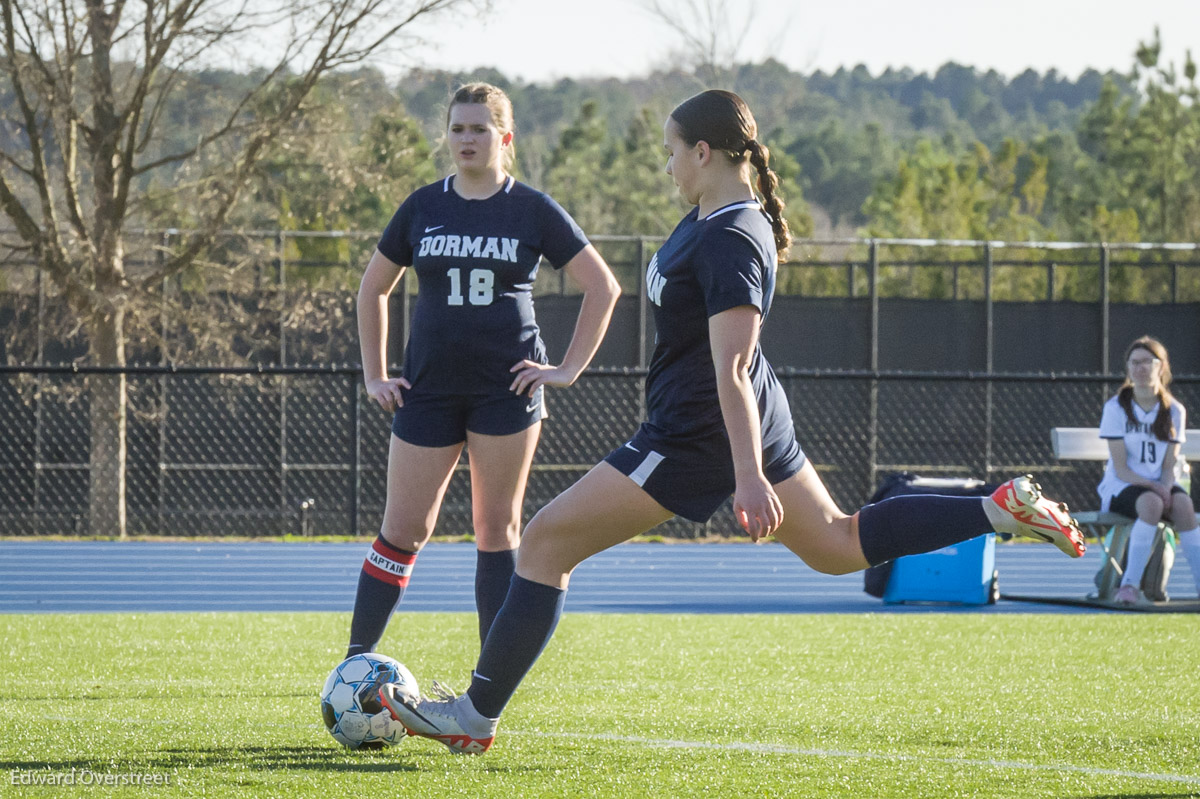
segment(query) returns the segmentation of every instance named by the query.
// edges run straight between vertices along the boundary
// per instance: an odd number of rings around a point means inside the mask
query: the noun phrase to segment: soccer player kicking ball
[[[647,282],[658,338],[646,385],[648,419],[629,440],[538,513],[527,526],[509,592],[487,636],[467,693],[457,697],[438,686],[434,696],[413,701],[386,687],[381,693],[385,705],[411,734],[439,740],[456,753],[482,753],[492,746],[501,712],[554,633],[572,570],[584,559],[677,516],[706,522],[732,493],[734,515],[754,541],[772,535],[817,570],[833,574],[849,573],[902,556],[930,551],[992,531],[1024,535],[1051,542],[1073,558],[1084,554],[1083,534],[1065,508],[1046,499],[1029,476],[1009,480],[989,498],[914,495],[891,498],[848,515],[839,510],[797,442],[785,394],[759,347],[759,331],[770,309],[778,263],[791,242],[767,148],[757,141],[756,123],[746,104],[734,93],[713,90],[688,99],[673,111],[663,127],[668,171],[692,209],[649,264]]]

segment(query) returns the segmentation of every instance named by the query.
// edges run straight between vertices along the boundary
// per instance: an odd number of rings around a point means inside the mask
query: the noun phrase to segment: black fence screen
[[[104,501],[124,487],[126,530],[133,536],[228,536],[373,534],[379,528],[384,501],[390,417],[366,397],[358,369],[135,367],[120,371],[62,367],[2,367],[0,387],[0,533],[22,535],[112,535]],[[1103,401],[1118,387],[1116,378],[1101,376],[1000,375],[783,371],[779,375],[788,392],[799,439],[842,509],[852,510],[865,501],[885,474],[899,470],[937,476],[974,476],[994,483],[1018,473],[1034,472],[1048,493],[1080,509],[1094,508],[1102,462],[1056,462],[1051,451],[1050,429],[1057,426],[1097,426]],[[526,497],[527,517],[572,483],[633,432],[643,415],[644,370],[588,371],[574,387],[548,394],[549,412]],[[471,531],[469,477],[464,459],[448,491],[436,533],[457,536]],[[722,511],[707,526],[676,520],[663,533],[681,537],[737,533],[730,514]],[[1186,407],[1200,408],[1200,377],[1177,378],[1173,388]],[[124,458],[113,432],[124,417]],[[126,410],[112,406],[123,393],[113,388],[123,381]]]

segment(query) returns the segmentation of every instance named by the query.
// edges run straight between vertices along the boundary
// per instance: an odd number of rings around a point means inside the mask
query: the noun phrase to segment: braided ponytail
[[[745,145],[750,154],[750,162],[758,174],[757,184],[763,199],[764,207],[771,220],[779,262],[785,262],[792,239],[787,221],[783,214],[785,205],[781,197],[776,193],[779,185],[778,175],[769,167],[769,149],[753,138]]]
[[[783,214],[784,203],[777,193],[779,182],[778,176],[769,166],[769,150],[757,141],[757,125],[749,108],[741,97],[732,92],[724,90],[708,90],[683,101],[670,115],[678,127],[682,139],[691,147],[703,139],[713,151],[722,152],[735,164],[744,164],[749,153],[749,160],[758,172],[758,187],[771,222],[779,261],[785,261],[791,242],[791,234]]]

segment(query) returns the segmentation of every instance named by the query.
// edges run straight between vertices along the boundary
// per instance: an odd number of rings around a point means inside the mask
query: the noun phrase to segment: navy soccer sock
[[[506,598],[514,571],[516,559],[516,550],[507,550],[495,552],[487,552],[480,550],[477,554],[477,564],[475,576],[475,595],[481,644],[485,641],[495,618]]]
[[[364,561],[359,579],[351,625],[350,641],[346,657],[363,652],[373,651],[381,638],[392,614],[404,595],[418,553],[398,549],[390,544],[380,535],[374,542]]]
[[[526,674],[530,670],[552,636],[561,616],[566,591],[531,581],[514,574],[506,600],[496,617],[483,647],[467,693],[476,710],[487,718],[498,718]]]
[[[984,498],[929,495],[900,495],[863,507],[858,513],[858,529],[861,548],[868,562],[875,565],[903,556],[932,551],[993,531],[992,524],[983,508]]]

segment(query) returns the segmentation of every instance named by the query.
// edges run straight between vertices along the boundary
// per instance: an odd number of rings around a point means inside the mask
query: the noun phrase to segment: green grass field
[[[747,616],[565,615],[557,636],[510,706],[493,749],[482,757],[456,757],[434,742],[413,739],[382,753],[345,752],[323,729],[315,698],[327,672],[340,659],[348,618],[341,614],[6,615],[0,619],[0,796],[409,797],[1134,797],[1200,797],[1200,627],[1192,616],[923,614]],[[423,684],[436,677],[463,688],[477,649],[474,617],[460,614],[400,614],[380,649],[406,663]],[[112,780],[133,774],[160,774],[170,785],[94,785],[100,774]],[[76,785],[31,785],[34,777],[66,781],[73,773]]]

